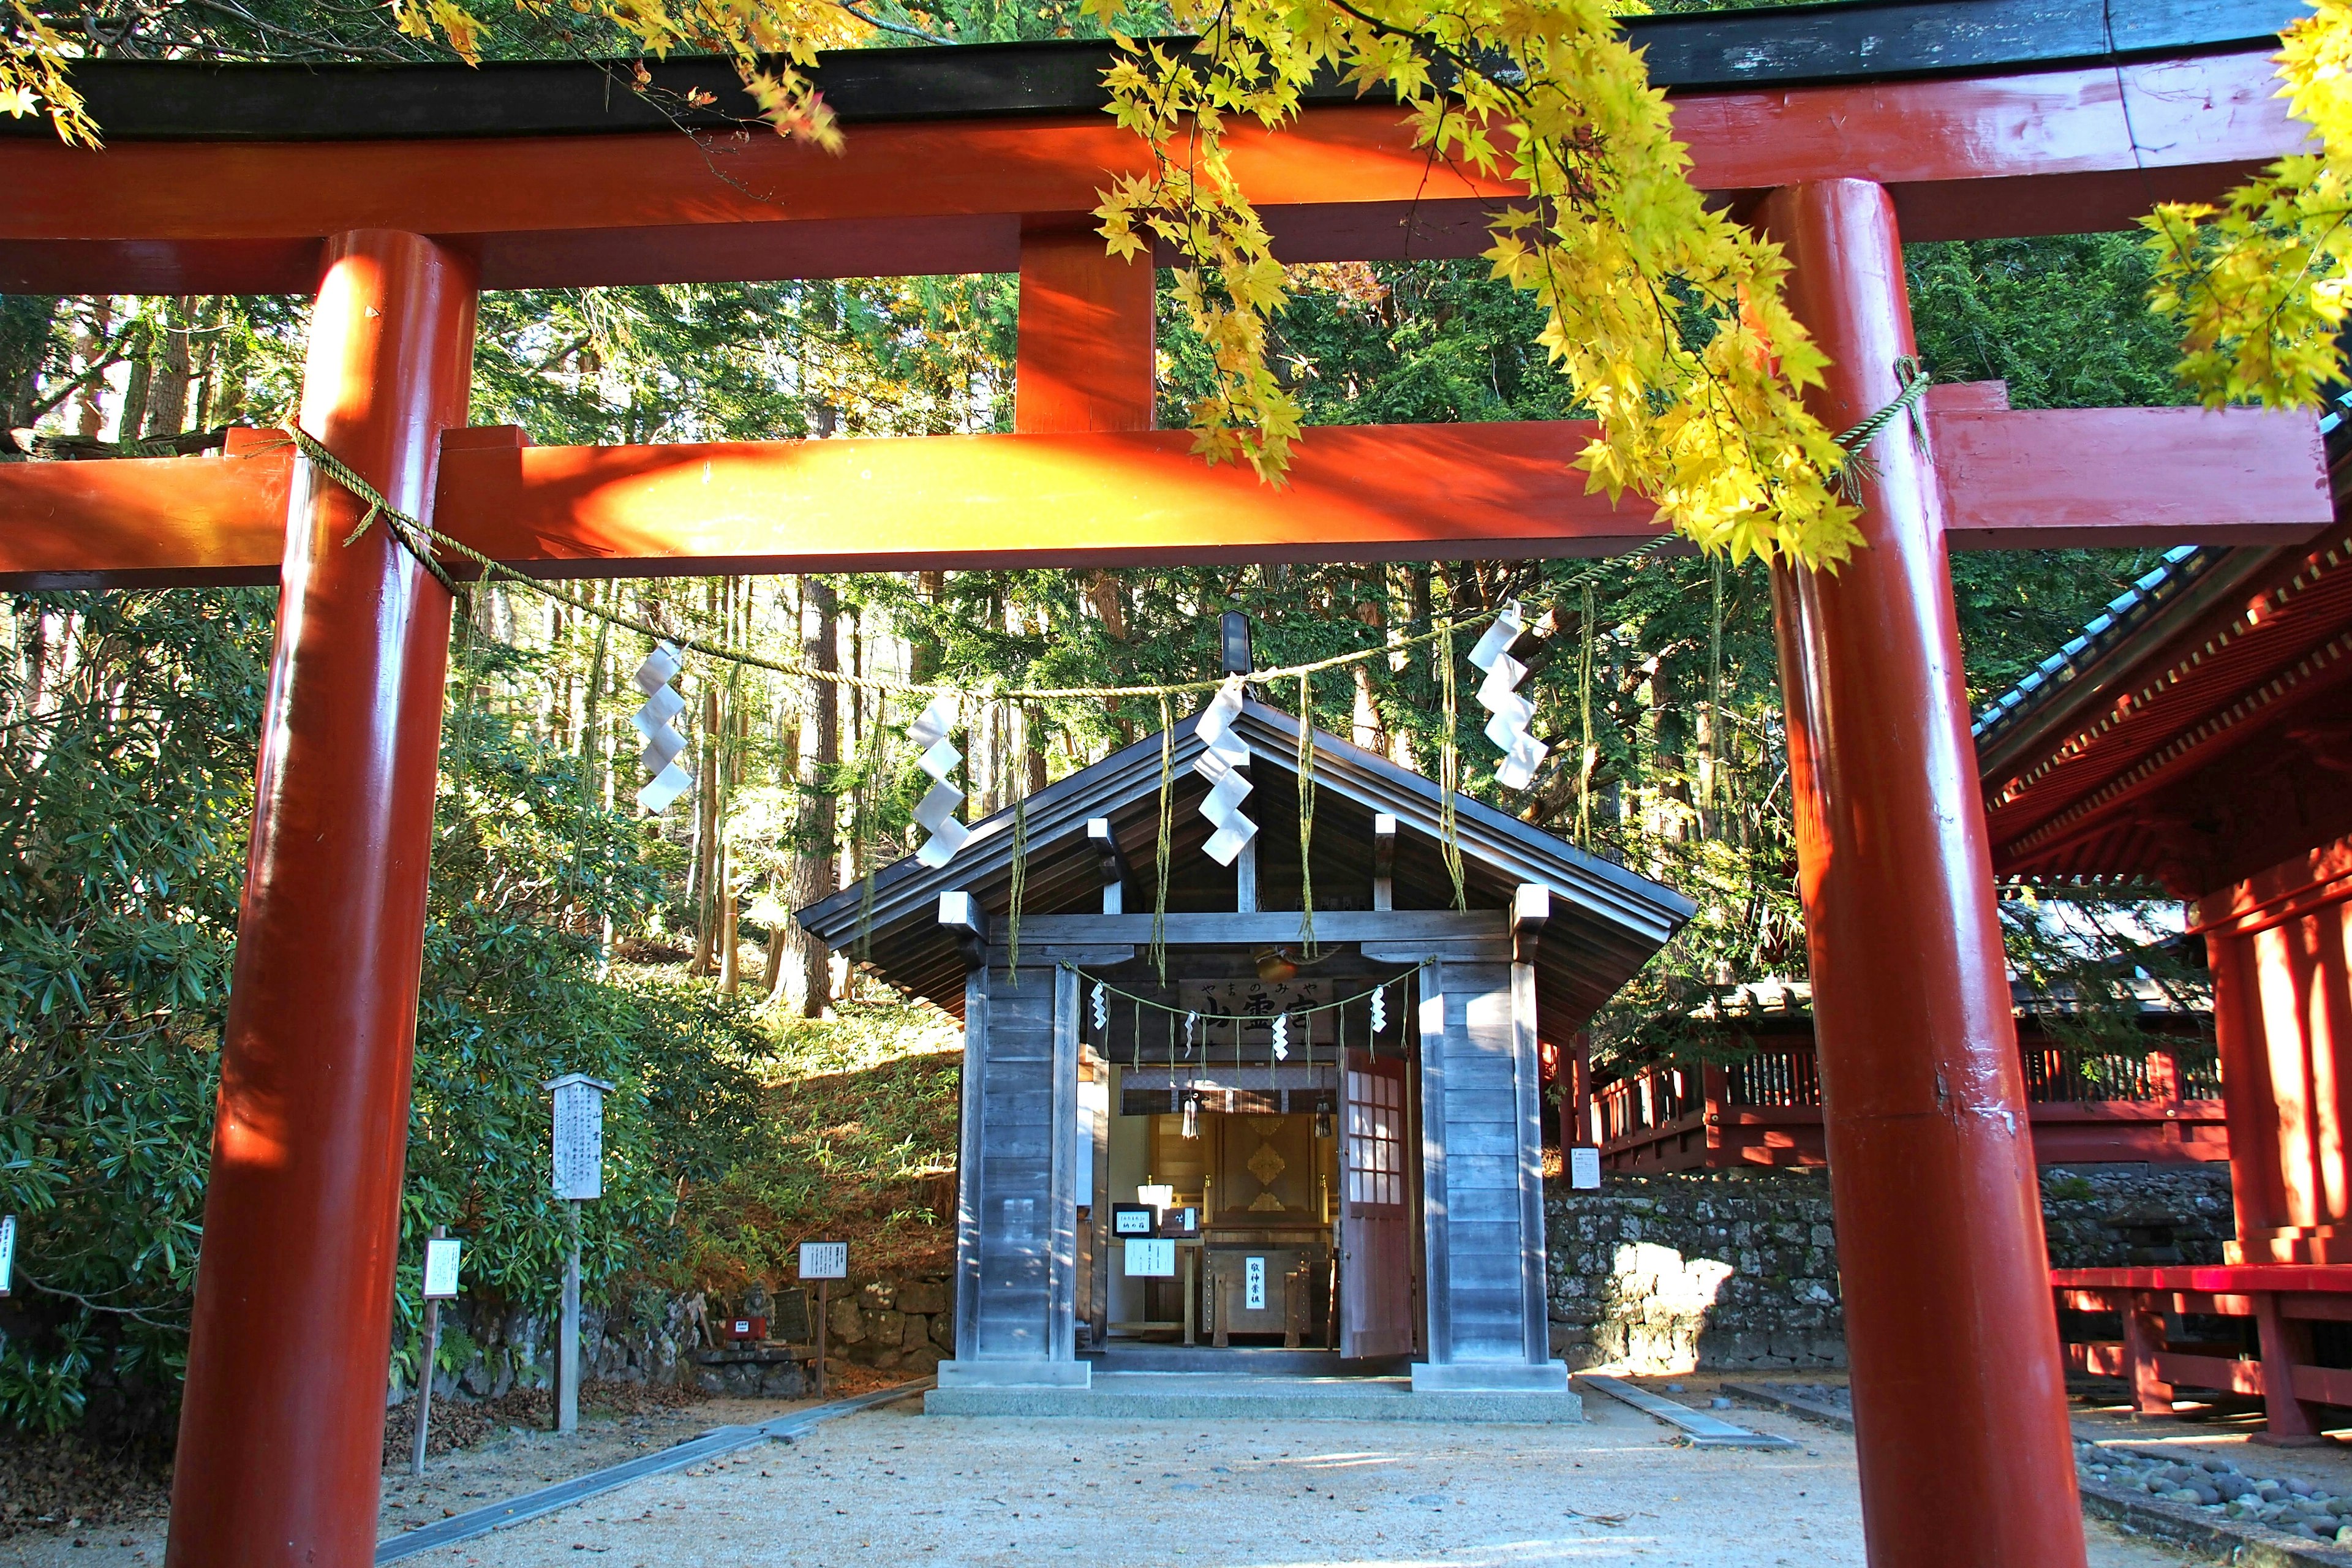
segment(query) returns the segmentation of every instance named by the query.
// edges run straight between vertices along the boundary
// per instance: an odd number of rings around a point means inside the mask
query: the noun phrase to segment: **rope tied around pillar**
[[[433,553],[433,531],[418,520],[394,508],[382,493],[290,418],[286,426],[293,444],[307,460],[366,505],[359,522],[342,542],[347,547],[357,542],[381,516],[393,538],[455,598],[458,587]]]
[[[1880,477],[1876,463],[1866,455],[1870,443],[1892,423],[1908,414],[1916,440],[1924,444],[1927,437],[1923,399],[1932,379],[1916,356],[1899,356],[1892,363],[1899,392],[1893,400],[1857,424],[1833,437],[1832,441],[1849,455],[1833,477],[1837,491],[1849,504],[1861,505],[1860,482]]]

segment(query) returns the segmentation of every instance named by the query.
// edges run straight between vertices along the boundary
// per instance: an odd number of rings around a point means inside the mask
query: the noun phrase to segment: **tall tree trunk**
[[[112,321],[111,300],[104,296],[92,301],[88,333],[79,341],[80,363],[77,370],[89,370],[108,352],[108,339]],[[77,397],[78,410],[77,434],[95,440],[103,432],[105,383],[102,377],[87,382]]]
[[[722,805],[718,869],[714,883],[719,903],[719,931],[720,991],[730,997],[739,991],[740,977],[739,902],[723,830],[725,800],[731,796],[741,736],[738,704],[730,700],[724,721],[728,742],[721,753]]]
[[[812,683],[813,732],[803,736],[804,808],[803,816],[795,903],[803,907],[832,894],[838,887],[836,814],[834,775],[840,761],[839,687],[821,679]],[[831,582],[813,577],[805,583],[811,618],[803,658],[819,671],[838,671],[838,597]],[[800,1010],[805,1017],[822,1017],[831,994],[831,953],[822,942],[803,934]]]
[[[184,429],[192,370],[190,323],[193,313],[193,300],[176,296],[165,303],[160,341],[155,356],[155,365],[142,434],[149,437],[167,437],[180,434]]]
[[[791,981],[803,973],[796,943],[812,940],[799,931],[789,911],[770,931],[766,955],[765,985],[771,1005],[798,999],[791,995]],[[802,714],[797,694],[787,690],[778,704],[776,753],[778,760],[778,784],[785,799],[791,800],[796,789],[802,733]],[[788,905],[797,889],[798,856],[775,890]]]
[[[131,324],[126,349],[129,362],[126,386],[117,432],[117,442],[128,444],[138,440],[145,424],[152,388],[155,374],[155,347],[151,321],[143,319]]]
[[[1355,745],[1380,755],[1388,751],[1388,736],[1376,700],[1372,672],[1374,661],[1366,658],[1353,665],[1354,703],[1351,737]],[[1369,627],[1382,631],[1388,624],[1384,593],[1367,593],[1356,607],[1357,617]],[[1386,569],[1376,566],[1368,587],[1379,588]]]
[[[696,941],[689,972],[699,975],[712,973],[717,937],[715,918],[719,901],[714,889],[720,865],[718,826],[719,799],[721,700],[718,683],[706,678],[703,696],[699,765],[697,770],[697,839],[695,867]]]

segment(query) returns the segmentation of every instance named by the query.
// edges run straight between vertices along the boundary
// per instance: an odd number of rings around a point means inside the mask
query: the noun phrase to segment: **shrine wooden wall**
[[[1428,1326],[1427,1363],[1414,1367],[1416,1387],[1565,1387],[1565,1370],[1549,1357],[1541,1187],[1541,1129],[1533,967],[1505,961],[1433,963],[1424,973],[1421,1033],[1421,1099]]]
[[[1052,966],[1024,966],[1013,974],[993,964],[971,973],[966,984],[966,1036],[959,1221],[956,1360],[941,1372],[943,1382],[989,1380],[992,1364],[1022,1381],[1085,1381],[1075,1346],[1078,989],[1076,974]]]

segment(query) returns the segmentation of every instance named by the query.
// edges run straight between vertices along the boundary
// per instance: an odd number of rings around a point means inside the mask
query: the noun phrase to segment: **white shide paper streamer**
[[[1194,760],[1192,770],[1210,781],[1211,787],[1199,810],[1215,830],[1203,847],[1206,854],[1222,866],[1230,866],[1257,831],[1257,825],[1239,810],[1240,803],[1253,789],[1245,770],[1252,755],[1245,742],[1231,731],[1232,721],[1241,712],[1244,700],[1244,679],[1237,676],[1228,679],[1202,711],[1195,729],[1207,749]]]
[[[934,698],[909,727],[909,738],[923,750],[918,764],[936,782],[912,813],[915,821],[930,834],[919,850],[917,859],[926,868],[938,868],[946,866],[969,839],[971,830],[953,816],[967,796],[947,780],[963,757],[947,737],[955,723],[955,699],[945,693]]]
[[[1472,665],[1486,673],[1475,696],[1492,714],[1484,732],[1505,755],[1496,773],[1496,783],[1507,789],[1525,790],[1548,752],[1549,747],[1533,737],[1527,728],[1535,712],[1533,702],[1516,689],[1528,672],[1525,665],[1507,653],[1526,629],[1517,601],[1509,601],[1467,656]]]
[[[687,743],[670,722],[684,708],[684,700],[669,683],[683,666],[675,646],[658,641],[635,673],[634,679],[647,700],[631,720],[646,742],[640,759],[650,779],[635,796],[642,808],[658,816],[693,784],[693,774],[676,762]]]

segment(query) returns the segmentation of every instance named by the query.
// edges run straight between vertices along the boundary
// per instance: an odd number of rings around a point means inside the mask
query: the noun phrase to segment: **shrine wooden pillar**
[[[2036,1178],[1961,675],[1937,475],[1908,420],[1891,426],[1869,448],[1876,471],[1863,481],[1864,547],[1838,571],[1778,570],[1774,593],[1868,1552],[1871,1563],[1905,1568],[2080,1568],[2085,1558]],[[1790,303],[1833,362],[1808,405],[1833,430],[1854,425],[1896,396],[1895,359],[1915,353],[1898,234],[1889,195],[1874,182],[1838,180],[1782,188],[1767,201],[1764,224],[1791,258]]]
[[[2204,935],[2213,983],[2215,1025],[2227,1114],[2238,1233],[2229,1260],[2248,1263],[2352,1263],[2352,837],[2322,846],[2203,895],[2194,908]]]
[[[350,494],[303,464],[289,499],[281,594],[257,779],[257,801],[222,1056],[222,1074],[175,1470],[167,1561],[173,1568],[356,1568],[374,1555],[398,1221],[451,598],[377,523],[348,544],[362,510]],[[404,510],[429,521],[441,431],[466,421],[476,305],[473,263],[413,233],[360,230],[327,242],[306,363],[300,424]]]

